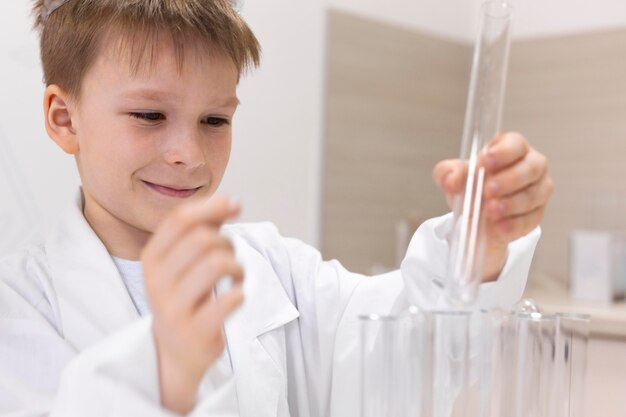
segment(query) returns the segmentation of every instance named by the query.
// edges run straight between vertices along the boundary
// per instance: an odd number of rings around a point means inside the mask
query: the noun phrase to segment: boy
[[[400,271],[369,279],[347,272],[335,261],[323,262],[316,250],[296,240],[282,238],[271,224],[222,226],[237,216],[240,206],[225,197],[214,196],[229,160],[232,120],[237,106],[236,85],[243,70],[259,63],[259,46],[253,34],[226,0],[38,0],[35,7],[46,85],[44,111],[47,133],[62,150],[75,157],[82,185],[77,201],[44,244],[8,257],[0,263],[0,413],[24,416],[165,415],[177,414],[263,416],[355,416],[356,373],[350,371],[358,355],[353,329],[358,312],[389,312],[411,302],[430,309],[447,306],[437,281],[445,278],[449,217],[429,221],[416,234]],[[490,173],[485,196],[490,219],[485,274],[480,306],[509,305],[520,297],[538,234],[537,228],[552,188],[544,157],[532,149],[520,135],[506,134],[494,139],[484,158]],[[444,161],[435,168],[435,178],[448,195],[461,190],[465,174],[461,161]]]

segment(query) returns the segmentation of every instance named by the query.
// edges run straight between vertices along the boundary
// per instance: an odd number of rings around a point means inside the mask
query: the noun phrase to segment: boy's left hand
[[[525,137],[517,133],[504,133],[494,138],[484,151],[481,162],[486,168],[483,209],[487,222],[487,238],[483,271],[483,281],[495,280],[505,264],[508,244],[512,241],[525,235],[538,226],[543,218],[545,207],[553,191],[553,183],[548,173],[546,157],[531,147]],[[443,160],[434,167],[433,177],[445,194],[450,208],[454,196],[464,191],[467,175],[467,161],[457,160]]]

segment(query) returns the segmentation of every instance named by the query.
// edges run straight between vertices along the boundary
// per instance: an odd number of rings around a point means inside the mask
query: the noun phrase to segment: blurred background
[[[285,236],[297,237],[319,248],[326,258],[338,258],[350,269],[368,274],[396,268],[406,245],[406,234],[426,219],[447,212],[444,200],[431,179],[431,169],[438,160],[459,155],[474,38],[477,31],[480,0],[317,0],[302,2],[285,0],[247,0],[242,11],[263,45],[263,66],[243,79],[238,93],[242,104],[236,115],[232,159],[221,190],[243,201],[243,221],[273,221]],[[594,313],[592,332],[596,341],[590,349],[590,395],[586,415],[626,416],[626,307],[620,302],[626,277],[615,264],[626,264],[626,255],[615,236],[626,228],[626,4],[621,0],[512,0],[516,13],[502,129],[520,131],[549,159],[556,190],[543,223],[543,236],[536,252],[528,292],[547,307]],[[31,31],[30,0],[14,0],[0,5],[0,193],[1,254],[42,238],[74,196],[79,181],[72,158],[59,151],[45,135],[41,107],[43,88],[36,35]],[[571,242],[574,231],[594,232],[608,243],[606,251],[592,258],[613,266],[606,276],[594,277],[590,288],[604,287],[604,294],[581,303],[570,296],[575,274],[571,263],[599,247],[587,240]],[[572,246],[582,255],[572,257]]]

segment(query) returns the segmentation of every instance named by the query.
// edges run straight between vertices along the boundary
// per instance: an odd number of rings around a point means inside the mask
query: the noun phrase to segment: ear
[[[46,88],[44,96],[44,112],[46,129],[48,134],[55,143],[65,152],[69,154],[76,154],[80,151],[75,129],[72,124],[72,114],[69,105],[69,95],[57,85],[51,85]]]

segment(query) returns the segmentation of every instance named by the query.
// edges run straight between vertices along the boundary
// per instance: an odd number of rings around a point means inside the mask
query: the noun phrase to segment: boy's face
[[[185,52],[184,66],[179,68],[172,44],[162,43],[151,64],[148,52],[146,62],[135,73],[131,67],[130,59],[112,48],[102,51],[83,79],[80,97],[72,110],[71,119],[79,148],[76,157],[85,196],[85,216],[97,233],[116,233],[127,240],[128,233],[140,235],[153,232],[160,221],[172,208],[189,199],[206,199],[215,192],[225,172],[231,148],[231,124],[238,102],[236,95],[238,72],[231,60],[218,52],[208,56],[188,48]]]

